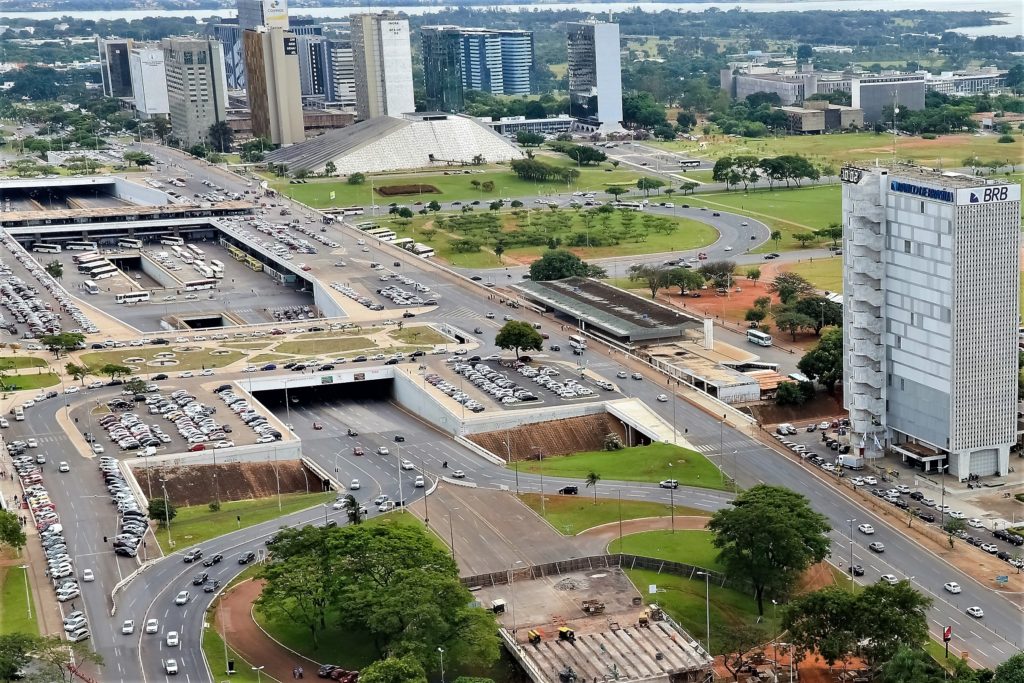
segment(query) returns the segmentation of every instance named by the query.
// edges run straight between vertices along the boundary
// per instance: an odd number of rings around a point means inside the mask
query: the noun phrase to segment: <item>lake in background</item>
[[[652,12],[667,10],[701,12],[714,6],[723,11],[737,8],[752,12],[827,10],[877,10],[884,11],[924,9],[934,11],[951,10],[968,10],[989,11],[1004,14],[1006,23],[997,25],[959,28],[959,32],[973,36],[982,35],[1012,36],[1024,34],[1024,3],[1019,0],[882,0],[809,0],[805,2],[798,1],[705,3],[691,2],[671,3],[657,2],[623,3],[550,3],[472,6],[482,10],[528,11],[535,9],[577,10],[597,14],[626,11],[636,7]],[[201,20],[212,16],[233,17],[235,10],[217,10],[185,11],[134,10],[122,11],[97,10],[93,11],[76,11],[2,12],[0,18],[22,18],[46,20],[72,15],[78,19],[109,20],[125,19],[130,21],[152,16],[194,17]],[[341,19],[353,14],[367,11],[366,7],[332,7],[318,8],[296,7],[291,10],[292,16],[310,16],[326,19]],[[396,6],[388,8],[412,15],[428,14],[442,10],[440,6]],[[373,12],[384,8],[374,7]]]

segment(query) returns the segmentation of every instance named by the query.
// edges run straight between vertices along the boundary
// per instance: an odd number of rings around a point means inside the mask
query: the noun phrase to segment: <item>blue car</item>
[[[277,368],[276,364],[270,363],[268,363],[261,368],[261,371],[271,371],[277,369]]]

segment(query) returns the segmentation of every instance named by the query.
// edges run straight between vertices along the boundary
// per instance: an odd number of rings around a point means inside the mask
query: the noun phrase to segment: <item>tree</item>
[[[61,280],[64,272],[64,267],[62,263],[56,259],[46,264],[45,267],[46,273],[56,280]]]
[[[567,154],[572,160],[576,161],[579,165],[584,166],[599,163],[607,160],[607,155],[597,148],[585,145],[578,145],[569,150]]]
[[[296,530],[281,530],[274,544],[275,561],[268,563],[260,573],[267,583],[256,603],[268,614],[285,617],[308,631],[314,650],[319,647],[319,634],[327,625],[327,613],[335,597],[335,587],[332,580],[333,568],[328,560],[331,554],[328,543],[331,528],[307,526]],[[324,549],[318,556],[305,550],[318,546]],[[283,557],[275,557],[283,553]]]
[[[693,113],[685,111],[679,111],[676,116],[676,122],[680,129],[687,131],[693,128],[697,123],[697,118]]]
[[[777,294],[783,303],[787,304],[795,300],[798,296],[811,294],[814,290],[813,285],[805,278],[797,273],[789,272],[780,272],[768,286],[768,291]]]
[[[494,245],[493,250],[496,256],[501,263],[501,257],[505,251],[505,247],[503,243],[499,241]]]
[[[783,381],[778,384],[775,399],[777,404],[781,406],[799,406],[804,404],[813,397],[814,391],[812,384],[800,382]],[[810,390],[805,389],[806,386]]]
[[[543,343],[543,339],[540,333],[535,330],[531,324],[526,322],[513,320],[508,322],[500,329],[495,338],[495,346],[507,350],[514,350],[518,359],[519,352],[528,350],[541,351]]]
[[[656,297],[658,290],[670,284],[669,270],[656,266],[644,265],[636,265],[629,268],[629,279],[632,281],[644,281],[651,293],[652,300]]]
[[[523,130],[517,132],[516,137],[517,143],[524,146],[539,146],[546,140],[542,134],[530,132]]]
[[[555,249],[546,251],[541,258],[530,264],[530,276],[532,280],[537,281],[557,280],[576,276],[585,277],[589,275],[588,265],[577,256],[569,251]]]
[[[768,315],[764,309],[756,308],[746,310],[744,318],[747,322],[761,323]]]
[[[628,194],[629,190],[619,186],[610,186],[605,189],[606,193],[614,197],[615,201],[619,201],[620,195]]]
[[[31,654],[36,644],[36,638],[26,633],[15,632],[7,634],[0,635],[0,680],[5,681],[17,680],[20,676],[18,672],[22,671],[32,660]],[[4,511],[4,515],[11,514]]]
[[[883,582],[867,585],[858,595],[857,637],[860,642],[859,654],[865,658],[871,666],[876,668],[893,657],[900,646],[921,648],[928,639],[927,612],[934,600],[916,591],[908,581],[904,580],[893,585]]]
[[[161,498],[154,498],[149,501],[148,512],[150,519],[157,520],[161,526],[165,526],[168,522],[176,517],[176,507],[168,500]]]
[[[766,594],[782,596],[791,590],[804,570],[827,557],[830,547],[828,522],[824,516],[812,510],[806,498],[788,489],[760,484],[736,496],[730,506],[717,511],[707,525],[713,534],[713,545],[720,550],[718,558],[729,576],[748,580],[752,586],[760,615],[764,615],[764,601]]]
[[[842,238],[843,232],[842,225],[838,223],[830,223],[826,228],[814,231],[814,234],[819,237],[826,238],[832,240],[834,246],[838,246],[838,240]]]
[[[158,116],[152,120],[152,125],[154,133],[160,138],[161,143],[165,143],[167,137],[171,130],[171,126],[170,122],[166,117]]]
[[[814,348],[807,352],[797,364],[798,369],[808,377],[822,385],[829,393],[833,392],[837,383],[842,380],[843,370],[843,334],[841,329],[836,328],[828,331],[823,334]]]
[[[366,182],[366,175],[360,172],[356,172],[349,175],[346,181],[348,185],[360,185]]]
[[[728,627],[720,638],[721,646],[727,654],[723,655],[723,664],[733,676],[734,680],[738,680],[738,674],[748,662],[755,651],[760,649],[770,637],[763,628],[755,625],[739,623]]]
[[[779,244],[782,238],[782,234],[780,230],[775,230],[770,233],[770,239],[775,242],[777,250],[779,248]]]
[[[414,657],[392,657],[376,661],[362,669],[358,678],[365,683],[427,683],[427,677],[422,666]]]
[[[324,166],[323,174],[327,177],[334,177],[337,173],[337,168],[335,162],[332,160],[328,160]]]
[[[805,61],[809,60],[813,58],[813,50],[811,45],[805,44],[800,44],[797,49],[797,53],[796,55],[797,59],[801,61]]]
[[[712,282],[718,287],[726,287],[730,285],[732,276],[736,268],[736,262],[728,260],[721,261],[707,261],[698,268],[698,272],[706,279]]]
[[[597,473],[591,470],[587,476],[585,482],[586,488],[593,488],[594,494],[594,503],[596,506],[597,500],[597,486],[602,477]]]
[[[90,374],[91,372],[89,367],[83,364],[78,364],[70,362],[65,365],[65,372],[74,379],[79,381],[84,384],[84,378]]]
[[[146,382],[140,378],[134,377],[126,382],[125,386],[125,390],[133,393],[134,394],[144,394],[146,391]]]
[[[1016,653],[996,667],[993,683],[1024,683],[1024,653]]]
[[[129,367],[117,364],[105,364],[98,370],[99,374],[110,376],[112,381],[121,376],[129,376],[132,371]]]
[[[85,338],[84,334],[67,332],[65,333],[46,335],[40,338],[40,343],[48,348],[49,351],[53,353],[55,357],[59,358],[62,351],[66,353],[77,348],[83,343]]]
[[[26,543],[26,536],[22,528],[17,514],[6,510],[0,510],[0,544],[10,546],[19,551]]]
[[[669,271],[668,276],[670,285],[679,287],[681,296],[686,294],[689,291],[700,289],[704,284],[705,280],[702,274],[691,269],[685,268],[675,268]]]
[[[857,596],[844,587],[831,586],[797,597],[788,604],[783,612],[782,626],[799,650],[815,652],[831,667],[851,654],[857,646],[856,634],[852,626],[857,618]]]
[[[226,154],[230,151],[234,138],[234,132],[230,125],[225,121],[217,121],[208,128],[208,137],[211,144],[216,151],[222,154]]]
[[[793,311],[804,314],[814,320],[815,333],[820,335],[823,326],[841,326],[843,321],[842,306],[822,296],[803,296],[792,307]]]
[[[800,243],[801,247],[805,247],[816,239],[816,235],[813,233],[795,233],[793,236],[794,239]]]
[[[680,183],[680,189],[684,195],[688,194],[692,194],[699,185],[699,184],[693,181],[686,180]]]
[[[656,178],[642,177],[636,181],[636,187],[644,192],[645,196],[649,196],[650,190],[657,190],[660,188],[665,186],[665,182]]]
[[[933,658],[926,651],[905,647],[900,647],[891,659],[881,666],[879,679],[880,683],[943,683],[947,678],[942,670]]]
[[[752,267],[747,269],[745,274],[747,279],[752,281],[756,284],[759,280],[761,276],[761,271],[759,267]]]
[[[343,501],[345,507],[347,518],[349,523],[355,525],[361,524],[363,520],[363,516],[359,509],[360,506],[353,494],[349,493],[344,496]]]
[[[796,336],[799,331],[805,329],[813,329],[816,323],[814,319],[804,314],[793,311],[784,310],[775,315],[775,325],[781,330],[790,333],[792,337],[792,341],[796,342]]]

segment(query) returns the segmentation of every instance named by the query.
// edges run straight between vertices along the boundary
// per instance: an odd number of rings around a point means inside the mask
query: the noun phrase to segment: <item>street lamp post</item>
[[[25,564],[19,566],[24,570],[24,577],[27,612],[27,616],[30,621],[32,620],[32,606],[28,575],[29,565]]]
[[[444,671],[443,658],[444,650],[441,646],[437,648],[440,656],[440,665],[441,683],[444,683]]]
[[[515,615],[515,600],[514,577],[514,572],[516,565],[524,564],[522,560],[517,560],[510,565],[509,572],[509,578],[511,598],[511,607],[512,629],[513,640],[516,640],[517,625]]]
[[[164,497],[165,517],[165,521],[167,532],[168,547],[172,549],[173,545],[171,537],[171,531],[169,509],[169,501],[166,486],[166,479],[161,478],[160,481]]]
[[[265,665],[257,667],[251,667],[253,671],[255,671],[257,675],[257,679],[258,683],[260,683],[261,679],[261,673],[262,671],[265,667]]]
[[[857,519],[848,520],[850,531],[849,535],[850,541],[850,563],[849,567],[850,579],[850,589],[853,593],[855,583],[854,580],[853,568],[854,562],[854,543],[853,526]]]
[[[670,485],[669,487],[670,495],[670,504],[671,526],[671,531],[673,535],[675,533],[674,514],[674,486]],[[621,546],[620,549],[621,552]]]
[[[710,632],[710,611],[709,588],[709,582],[710,572],[699,571],[695,573],[699,576],[703,575],[705,579],[706,587],[706,649],[709,655],[711,653]]]
[[[456,507],[454,508],[450,508],[448,513],[450,536],[450,543],[453,562],[456,560],[456,556],[454,540],[453,523],[453,519],[452,519],[454,512],[461,508]]]

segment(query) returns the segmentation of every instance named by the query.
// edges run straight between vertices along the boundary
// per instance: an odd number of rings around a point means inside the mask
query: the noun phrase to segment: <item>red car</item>
[[[206,450],[205,444],[201,443],[197,443],[189,447],[189,452],[197,452]]]
[[[360,446],[355,446],[353,449],[353,455],[358,456],[363,456],[364,454],[364,449]]]

